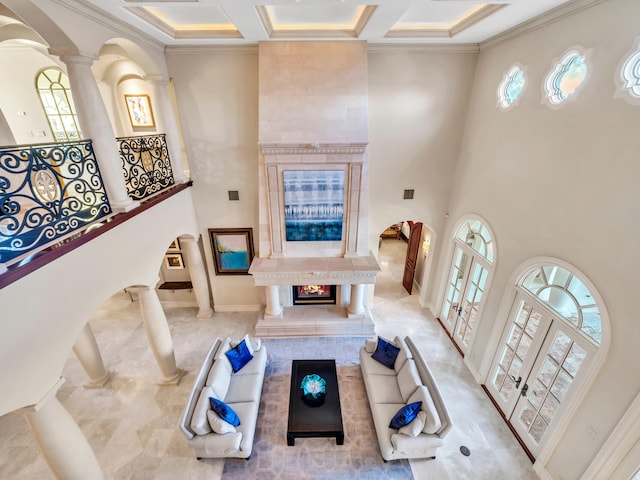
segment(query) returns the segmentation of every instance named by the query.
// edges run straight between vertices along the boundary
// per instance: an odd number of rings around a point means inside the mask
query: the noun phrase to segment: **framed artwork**
[[[213,254],[215,271],[217,275],[240,275],[247,274],[254,255],[252,228],[221,228],[221,229],[208,229],[211,242]]]
[[[342,240],[345,194],[345,170],[284,170],[283,177],[286,241],[338,241]]]
[[[132,95],[130,94],[125,94],[124,96],[131,125],[133,128],[140,127],[152,128],[155,127],[155,122],[153,114],[149,95],[143,94]]]
[[[181,253],[170,253],[165,255],[165,265],[167,269],[184,269],[183,257]]]
[[[178,238],[175,238],[171,243],[167,251],[168,252],[180,252],[181,250],[180,242]]]

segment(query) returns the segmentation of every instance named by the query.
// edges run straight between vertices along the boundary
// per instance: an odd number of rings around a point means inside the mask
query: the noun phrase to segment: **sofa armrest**
[[[449,432],[452,427],[451,419],[432,373],[424,359],[410,337],[406,336],[405,339],[406,344],[412,352],[421,379],[424,385],[428,387],[432,399],[440,418],[442,424],[441,428],[437,431],[437,435],[442,438]]]
[[[180,429],[189,441],[194,438],[195,434],[191,428],[191,421],[201,390],[204,385],[213,362],[217,351],[221,343],[221,338],[216,338],[213,342],[207,354],[199,372],[196,378],[188,401],[180,423]]]
[[[443,441],[438,437],[422,433],[414,438],[404,434],[396,433],[391,435],[391,442],[395,455],[401,454],[400,456],[408,458],[426,458],[435,456],[435,451],[442,445]]]
[[[242,433],[238,432],[233,433],[219,434],[215,433],[204,435],[204,448],[208,455],[214,458],[226,457],[238,451],[242,440]]]

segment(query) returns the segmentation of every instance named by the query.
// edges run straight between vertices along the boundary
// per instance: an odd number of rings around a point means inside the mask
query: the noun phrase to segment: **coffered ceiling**
[[[253,0],[85,0],[95,7],[108,13],[168,45],[221,44],[250,44],[262,41],[286,39],[290,40],[355,39],[376,43],[479,43],[544,13],[575,0],[495,0],[484,3],[472,0],[376,0],[373,4],[360,0],[267,0],[260,4]]]

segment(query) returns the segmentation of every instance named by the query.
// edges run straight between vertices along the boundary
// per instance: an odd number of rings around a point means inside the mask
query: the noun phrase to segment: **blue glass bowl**
[[[316,374],[311,374],[304,377],[300,386],[303,391],[303,395],[302,398],[305,403],[310,406],[318,406],[324,403],[326,391],[326,382],[323,378]]]

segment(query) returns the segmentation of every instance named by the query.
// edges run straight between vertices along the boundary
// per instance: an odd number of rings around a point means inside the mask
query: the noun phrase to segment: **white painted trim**
[[[463,360],[464,363],[467,367],[469,371],[475,379],[476,383],[481,384],[483,380],[483,378],[481,374],[469,360],[468,357],[465,356]]]
[[[606,441],[581,478],[581,480],[597,480],[611,477],[616,467],[622,462],[636,442],[640,441],[640,393],[639,393]]]
[[[536,461],[535,463],[534,461],[533,467],[534,471],[539,475],[540,480],[555,480],[551,474],[546,470],[545,466],[540,463],[541,462]]]
[[[368,54],[394,54],[417,53],[448,54],[461,53],[465,54],[470,53],[479,53],[480,50],[477,44],[413,44],[409,43],[405,44],[379,44],[373,43],[368,45]]]

